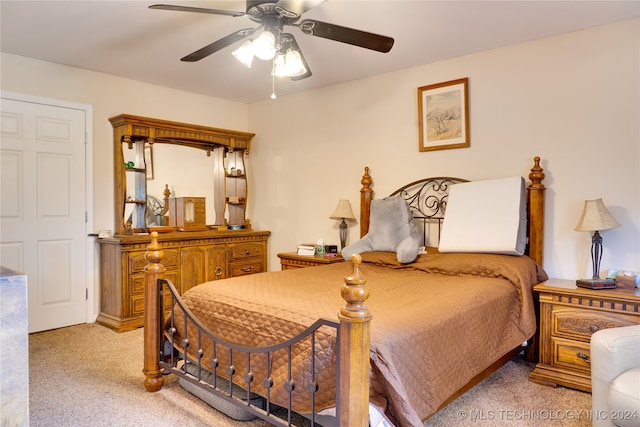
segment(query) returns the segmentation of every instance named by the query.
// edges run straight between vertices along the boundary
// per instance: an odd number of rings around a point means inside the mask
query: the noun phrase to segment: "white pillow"
[[[527,217],[526,212],[526,198],[524,178],[520,177],[507,178],[470,182],[453,185],[450,190],[439,245],[439,252],[457,252],[490,253],[513,255],[523,255],[525,250]]]

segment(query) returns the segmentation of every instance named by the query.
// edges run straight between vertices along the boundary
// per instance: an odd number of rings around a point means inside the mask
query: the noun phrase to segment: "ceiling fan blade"
[[[287,37],[291,48],[298,51],[300,55],[300,58],[307,72],[297,76],[293,76],[289,78],[293,81],[297,81],[310,77],[312,73],[308,64],[295,38],[292,34],[286,33],[281,34]]]
[[[248,28],[246,29],[242,29],[226,36],[194,52],[182,58],[181,61],[188,62],[193,62],[198,61],[236,42],[241,40],[254,33],[258,28]]]
[[[191,12],[231,16],[235,17],[244,16],[246,12],[242,12],[223,10],[213,9],[194,7],[162,4],[149,5],[149,9],[155,9],[176,11]]]
[[[299,22],[299,29],[305,34],[320,37],[373,50],[385,53],[390,51],[394,43],[394,39],[389,37],[337,25],[309,19]]]
[[[275,7],[276,11],[282,15],[288,18],[298,18],[304,13],[311,9],[316,7],[328,0],[280,0],[276,2]]]

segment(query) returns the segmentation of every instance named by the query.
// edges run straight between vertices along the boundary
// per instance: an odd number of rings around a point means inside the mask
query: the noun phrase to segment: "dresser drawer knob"
[[[222,268],[220,266],[216,266],[218,267],[215,267],[214,272],[215,276],[221,276],[222,274]]]
[[[590,359],[589,354],[584,353],[580,352],[576,353],[576,356],[581,359],[585,362],[590,364]]]
[[[250,250],[246,250],[245,255],[249,256],[251,253],[251,251]]]
[[[594,333],[598,331],[599,330],[601,329],[598,326],[594,325],[592,325],[591,328],[591,332]]]

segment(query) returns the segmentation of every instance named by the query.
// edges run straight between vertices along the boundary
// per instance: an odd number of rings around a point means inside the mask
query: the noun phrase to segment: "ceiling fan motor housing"
[[[246,13],[251,20],[255,22],[262,22],[263,18],[266,16],[272,15],[276,16],[277,14],[275,6],[276,0],[269,1],[261,0],[247,0],[247,4]]]

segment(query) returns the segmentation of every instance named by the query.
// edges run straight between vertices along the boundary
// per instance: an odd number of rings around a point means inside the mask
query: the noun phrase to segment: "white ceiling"
[[[245,68],[230,55],[239,42],[195,63],[180,62],[180,58],[239,29],[257,26],[248,18],[148,9],[148,5],[159,3],[175,4],[240,11],[245,11],[245,2],[236,0],[216,1],[25,1],[1,0],[0,5],[0,51],[101,72],[178,89],[245,103],[267,100],[272,91],[271,64],[255,59],[252,69]],[[377,74],[430,63],[467,54],[640,16],[640,1],[410,1],[330,0],[304,14],[304,17],[394,37],[395,43],[390,53],[385,54],[303,34],[297,28],[286,27],[296,38],[313,73],[310,78],[295,82],[285,78],[276,78],[276,92],[282,96]]]

